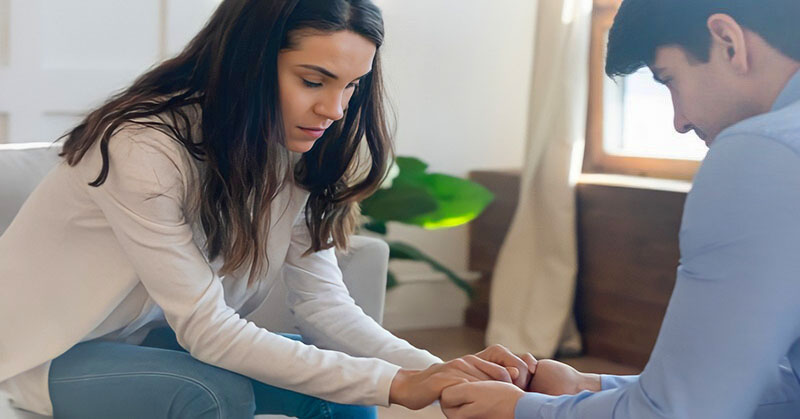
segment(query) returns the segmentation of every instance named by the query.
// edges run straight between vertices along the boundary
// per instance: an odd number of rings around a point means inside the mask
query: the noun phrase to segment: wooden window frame
[[[604,91],[606,36],[612,25],[621,0],[594,0],[591,35],[589,83],[589,98],[587,122],[586,144],[583,169],[583,173],[604,173],[686,180],[691,180],[699,167],[701,161],[660,158],[621,156],[607,153],[604,148],[604,126],[605,122],[604,105]]]

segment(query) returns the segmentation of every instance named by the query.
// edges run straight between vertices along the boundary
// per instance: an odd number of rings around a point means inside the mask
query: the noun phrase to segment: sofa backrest
[[[60,145],[51,143],[21,143],[17,144],[0,144],[0,235],[5,231],[29,195],[44,177],[56,164],[59,160],[58,154],[61,150]]]

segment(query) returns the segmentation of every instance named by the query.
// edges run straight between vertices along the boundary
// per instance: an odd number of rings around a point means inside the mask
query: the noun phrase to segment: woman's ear
[[[711,37],[711,44],[712,56],[715,49],[723,52],[723,56],[725,60],[737,74],[744,75],[750,71],[750,66],[749,57],[750,53],[743,28],[729,15],[719,13],[713,15],[708,18],[707,24]]]

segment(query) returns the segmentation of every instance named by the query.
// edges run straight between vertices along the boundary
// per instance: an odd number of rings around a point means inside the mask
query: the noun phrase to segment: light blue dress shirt
[[[790,80],[770,112],[741,122],[723,131],[714,142],[696,177],[686,203],[680,234],[681,259],[675,288],[652,355],[644,371],[639,376],[602,376],[602,391],[557,397],[528,393],[516,405],[516,419],[578,418],[601,419],[689,418],[693,419],[800,418],[800,268],[800,71]]]

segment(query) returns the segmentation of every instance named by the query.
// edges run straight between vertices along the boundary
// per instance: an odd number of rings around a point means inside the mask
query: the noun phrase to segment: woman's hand
[[[523,390],[527,389],[532,376],[536,372],[537,360],[529,353],[518,356],[514,354],[502,345],[495,344],[476,354],[476,356],[487,361],[503,366],[508,370],[512,377],[512,382],[518,387]]]
[[[541,393],[556,396],[568,394],[576,394],[586,390],[596,392],[601,390],[601,380],[599,375],[595,374],[582,373],[570,366],[554,360],[540,360],[537,365],[536,372],[533,377],[527,391]]]
[[[445,363],[435,364],[424,370],[399,370],[392,382],[390,390],[390,403],[399,404],[413,410],[420,409],[429,405],[440,398],[442,391],[446,388],[454,385],[472,382],[492,380],[512,383],[512,376],[506,368],[473,355],[468,355]]]

